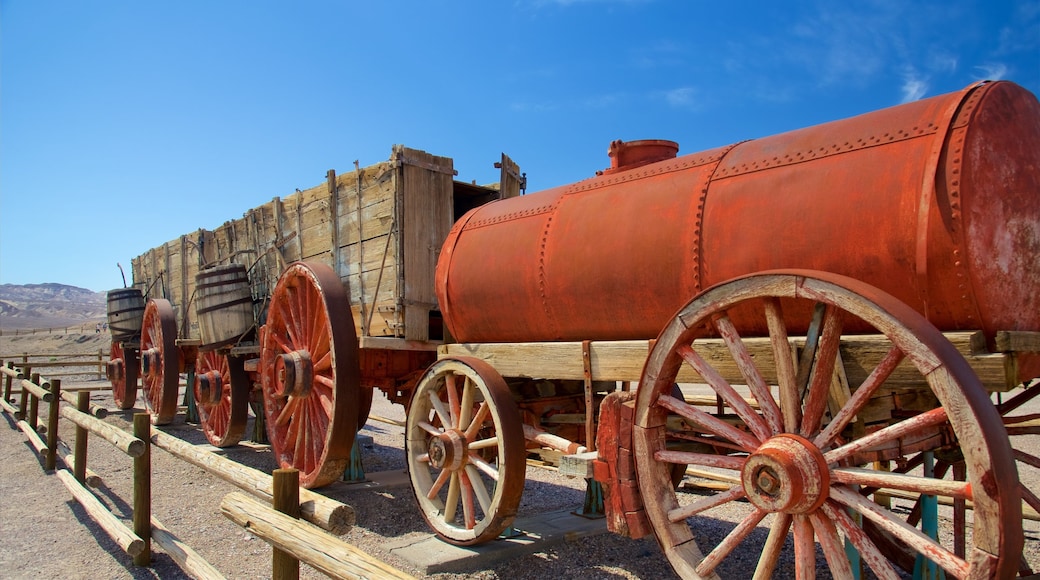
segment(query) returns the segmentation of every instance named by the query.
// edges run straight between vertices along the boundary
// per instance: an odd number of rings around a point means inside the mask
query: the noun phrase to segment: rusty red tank
[[[464,342],[512,342],[653,338],[677,309],[706,287],[743,274],[778,268],[806,268],[848,275],[880,287],[920,310],[941,330],[983,329],[990,338],[996,330],[1040,330],[1040,104],[1032,93],[1010,82],[985,82],[955,92],[804,129],[679,157],[674,143],[659,141],[610,144],[613,167],[587,180],[479,207],[460,218],[443,246],[437,270],[437,292],[445,321],[455,339]]]

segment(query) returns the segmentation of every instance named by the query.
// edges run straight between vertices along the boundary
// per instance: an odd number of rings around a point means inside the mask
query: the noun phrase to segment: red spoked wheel
[[[263,337],[261,356],[262,383],[267,430],[279,466],[300,470],[300,484],[306,488],[319,487],[340,479],[348,463],[357,428],[360,399],[360,369],[357,338],[350,309],[349,299],[339,278],[331,268],[322,264],[295,262],[280,277],[272,295]]]
[[[179,384],[179,353],[176,343],[176,324],[174,312],[170,301],[163,299],[151,299],[146,306],[142,320],[141,351],[142,388],[146,407],[151,416],[152,424],[163,425],[172,422],[177,411]]]
[[[897,555],[885,552],[890,539],[905,546],[954,578],[1008,578],[1017,571],[1023,546],[1022,515],[1014,458],[1001,418],[968,364],[945,338],[917,312],[879,290],[852,279],[817,272],[787,271],[752,275],[710,288],[684,307],[663,330],[645,366],[636,406],[632,445],[640,493],[657,539],[677,573],[684,578],[713,578],[735,574],[728,568],[754,553],[757,560],[756,578],[771,577],[786,550],[793,550],[796,579],[815,578],[819,551],[834,578],[853,578],[853,566],[842,543],[848,541],[878,578],[899,578]],[[949,537],[934,539],[909,523],[905,513],[889,507],[885,498],[899,493],[937,496],[940,502],[974,501],[973,525],[964,556]],[[834,386],[840,379],[840,340],[844,327],[886,336],[889,348],[862,381],[836,400]],[[917,374],[936,403],[930,409],[888,408],[880,419],[872,403],[897,368]],[[901,462],[932,449],[938,455],[958,449],[964,460],[964,481],[944,479],[926,471],[894,473],[875,467],[891,458]],[[729,473],[730,489],[694,499],[674,490],[671,476],[677,463]],[[714,391],[719,403],[704,408],[671,394],[680,371],[697,376]],[[698,353],[699,341],[720,336],[742,378],[735,381],[725,379],[712,361]],[[772,356],[751,356],[743,328],[767,328]],[[744,513],[711,539],[692,532],[730,516],[728,509]],[[795,357],[789,335],[809,330],[807,356]],[[677,416],[690,428],[678,431],[667,421]],[[760,545],[742,545],[759,536]],[[809,322],[816,312],[819,324]],[[871,424],[860,423],[869,414]]]
[[[495,539],[515,518],[524,487],[526,461],[524,434],[519,412],[504,379],[489,365],[481,360],[464,357],[440,359],[430,367],[420,380],[412,397],[406,424],[406,454],[413,491],[425,519],[438,536],[453,544],[474,545]]]
[[[120,342],[112,341],[110,352],[110,359],[107,364],[106,374],[112,385],[112,391],[114,402],[119,409],[125,410],[133,408],[136,404],[137,396],[139,369],[139,358],[137,349],[130,347],[126,347]]]
[[[236,445],[244,434],[248,416],[249,377],[244,367],[244,359],[222,354],[217,351],[199,352],[195,362],[196,370],[193,392],[200,423],[209,442],[216,447],[225,447]]]

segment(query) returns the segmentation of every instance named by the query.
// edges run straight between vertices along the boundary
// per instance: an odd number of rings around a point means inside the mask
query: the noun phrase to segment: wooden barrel
[[[135,288],[124,288],[107,292],[107,320],[113,340],[119,342],[130,341],[140,334],[145,303],[141,289]]]
[[[213,348],[235,343],[254,326],[254,318],[251,293],[246,267],[241,264],[234,263],[205,269],[196,275],[196,298],[197,318],[203,347]]]

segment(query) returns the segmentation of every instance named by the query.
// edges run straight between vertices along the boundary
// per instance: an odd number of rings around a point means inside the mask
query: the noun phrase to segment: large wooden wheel
[[[332,269],[325,265],[299,262],[290,265],[281,276],[272,295],[263,340],[261,355],[262,382],[267,430],[276,457],[281,467],[299,469],[301,485],[307,488],[319,487],[340,479],[348,463],[357,428],[360,387],[360,370],[357,337],[351,314],[349,299],[339,278]]]
[[[491,366],[477,359],[458,357],[442,359],[432,365],[420,380],[411,399],[406,426],[406,454],[412,487],[422,515],[438,536],[451,543],[462,545],[478,544],[496,538],[515,518],[523,490],[526,464],[524,435],[519,412],[504,380]]]
[[[225,447],[237,444],[245,431],[248,415],[249,377],[244,367],[244,359],[214,351],[199,352],[195,364],[196,371],[193,392],[200,423],[209,442],[216,447]]]
[[[899,577],[881,536],[904,545],[956,578],[1005,578],[1013,575],[1019,564],[1023,539],[1016,467],[1001,418],[967,363],[938,331],[912,309],[868,285],[843,277],[815,272],[789,271],[748,276],[711,288],[686,305],[663,330],[647,362],[637,397],[633,444],[640,494],[659,542],[676,572],[686,578],[728,577],[727,566],[754,553],[758,561],[755,578],[770,578],[786,550],[792,550],[797,579],[815,578],[818,550],[835,578],[852,578],[852,565],[841,542],[847,540],[879,579]],[[879,488],[907,494],[927,494],[953,502],[968,498],[974,502],[973,523],[965,555],[959,556],[951,541],[937,541],[910,525],[906,516],[888,508],[880,495],[869,495]],[[853,385],[843,398],[834,389],[841,334],[848,328],[884,335],[891,345],[861,384]],[[938,403],[926,411],[894,410],[883,420],[861,423],[899,363],[917,371]],[[899,474],[873,468],[889,460],[902,461],[925,451],[948,452],[958,449],[964,460],[964,483],[925,475],[920,470]],[[731,473],[732,487],[707,497],[691,498],[675,491],[670,476],[676,463]],[[705,409],[671,395],[679,371],[696,373],[717,394],[718,404]],[[743,379],[730,382],[697,351],[699,338],[721,336]],[[752,357],[740,333],[755,327],[767,329],[773,356]],[[743,510],[743,515],[710,541],[693,533],[729,510]],[[796,362],[788,336],[808,330],[807,347]],[[680,416],[692,431],[669,429],[668,417]],[[864,531],[863,520],[884,533]],[[759,536],[759,546],[740,546]]]
[[[129,346],[125,347],[121,342],[113,341],[110,350],[110,358],[107,364],[106,374],[112,385],[112,391],[114,402],[119,409],[126,410],[135,407],[137,397],[139,370],[139,358],[137,349]]]
[[[171,303],[164,299],[151,299],[146,305],[142,321],[141,352],[142,387],[145,405],[154,425],[164,425],[172,422],[177,412],[179,384],[179,350],[176,345],[176,323],[175,316]]]

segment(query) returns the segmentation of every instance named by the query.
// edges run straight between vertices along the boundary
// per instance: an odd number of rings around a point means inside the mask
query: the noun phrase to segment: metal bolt
[[[756,474],[756,478],[757,484],[760,490],[769,495],[775,495],[779,492],[780,486],[780,480],[772,470],[766,467],[762,467]]]

